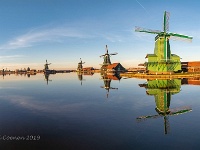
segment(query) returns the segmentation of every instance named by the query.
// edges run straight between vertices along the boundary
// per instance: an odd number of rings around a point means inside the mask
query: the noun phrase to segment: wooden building
[[[193,61],[191,62],[181,62],[181,67],[182,71],[187,72],[200,72],[200,61]]]
[[[124,72],[126,69],[119,63],[112,63],[114,64],[105,65],[107,66],[102,66],[104,69],[104,71],[109,72]]]

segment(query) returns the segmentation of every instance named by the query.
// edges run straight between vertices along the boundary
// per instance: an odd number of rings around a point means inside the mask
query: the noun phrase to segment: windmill
[[[81,58],[80,57],[80,62],[78,64],[77,71],[82,71],[83,69],[82,63],[83,64],[86,62],[82,62]]]
[[[52,64],[50,63],[48,63],[46,59],[46,64],[44,66],[44,70],[45,72],[49,71],[49,67],[48,66]]]
[[[180,70],[181,70],[181,66],[180,57],[174,54],[171,54],[170,46],[169,41],[170,38],[181,39],[185,40],[192,41],[192,37],[190,36],[174,33],[168,32],[169,28],[169,12],[166,12],[165,10],[164,14],[163,27],[163,31],[157,30],[146,29],[138,27],[135,28],[135,31],[138,32],[142,32],[146,33],[157,34],[157,35],[155,38],[155,43],[154,54],[147,54],[146,58],[148,58],[148,61],[145,65],[150,73],[163,73],[176,72]]]
[[[146,93],[148,94],[146,95],[154,95],[155,99],[156,107],[155,109],[158,114],[156,115],[150,115],[137,117],[137,121],[140,121],[152,118],[154,119],[158,118],[163,117],[164,121],[164,131],[166,135],[169,131],[170,126],[169,123],[169,116],[172,116],[181,114],[186,113],[192,111],[192,109],[188,106],[172,109],[169,108],[171,99],[171,95],[176,94],[180,92],[181,82],[182,81],[178,79],[174,79],[172,80],[149,80],[147,84],[142,84],[138,85],[141,87],[145,87],[147,89]]]
[[[105,49],[106,51],[106,53],[105,54],[100,56],[101,57],[105,58],[104,59],[103,65],[110,65],[111,63],[110,58],[112,55],[116,55],[119,53],[114,52],[116,53],[110,53],[109,55],[108,50],[107,44]]]

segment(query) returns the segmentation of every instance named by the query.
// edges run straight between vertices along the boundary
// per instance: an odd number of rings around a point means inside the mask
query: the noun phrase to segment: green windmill
[[[163,31],[146,29],[138,27],[135,28],[135,31],[138,32],[142,32],[154,34],[158,34],[157,35],[155,38],[155,43],[154,54],[147,54],[146,58],[148,58],[148,62],[144,64],[147,68],[147,71],[150,73],[154,74],[158,73],[159,74],[164,73],[177,72],[181,70],[181,63],[180,58],[178,55],[172,54],[171,53],[169,41],[170,38],[180,39],[192,41],[192,37],[180,34],[168,32],[169,28],[169,12],[166,12],[165,10],[164,14]]]

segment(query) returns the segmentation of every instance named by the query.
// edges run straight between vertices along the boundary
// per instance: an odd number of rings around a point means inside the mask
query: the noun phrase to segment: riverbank
[[[133,78],[150,79],[166,79],[181,78],[193,78],[200,77],[200,72],[196,73],[179,73],[167,74],[163,74],[153,75],[142,73],[137,73],[128,72],[124,73],[120,73],[121,78],[122,77]]]

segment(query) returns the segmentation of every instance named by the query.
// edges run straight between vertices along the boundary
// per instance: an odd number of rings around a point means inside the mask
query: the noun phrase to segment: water
[[[200,123],[199,119],[200,109],[200,86],[196,85],[182,85],[180,80],[162,80],[148,81],[144,79],[127,79],[108,76],[103,77],[99,74],[78,76],[76,73],[66,73],[62,74],[52,74],[47,77],[42,74],[32,75],[29,77],[22,75],[6,75],[0,79],[0,144],[2,149],[56,149],[79,150],[123,150],[167,149],[199,149]],[[116,79],[111,81],[109,78]]]

